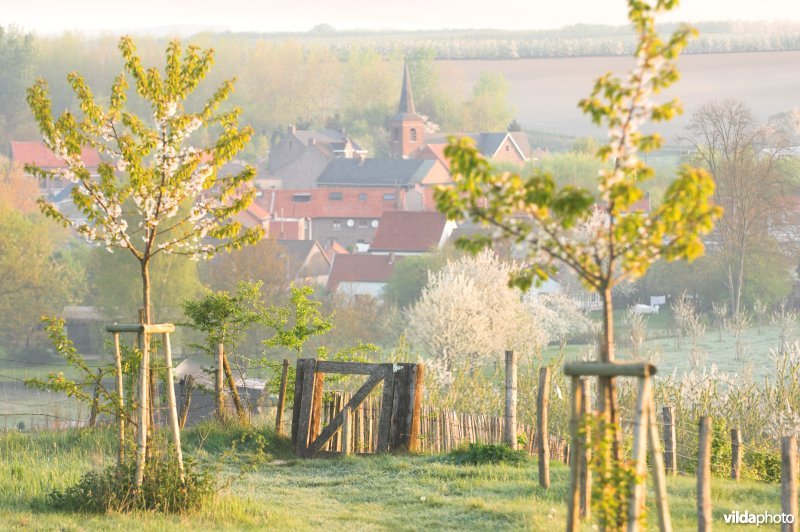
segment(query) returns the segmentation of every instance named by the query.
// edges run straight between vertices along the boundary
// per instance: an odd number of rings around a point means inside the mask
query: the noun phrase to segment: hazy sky
[[[497,3],[484,0],[400,0],[389,2],[382,0],[132,0],[20,0],[3,2],[0,11],[0,25],[14,24],[27,30],[50,34],[68,30],[101,31],[117,32],[124,30],[179,25],[197,25],[241,31],[304,31],[320,23],[328,23],[339,29],[367,28],[372,29],[393,28],[404,29],[476,28],[526,29],[537,28],[554,28],[577,23],[625,24],[625,0],[506,0]],[[683,0],[677,12],[669,18],[695,22],[702,20],[781,20],[800,21],[800,9],[796,0]]]

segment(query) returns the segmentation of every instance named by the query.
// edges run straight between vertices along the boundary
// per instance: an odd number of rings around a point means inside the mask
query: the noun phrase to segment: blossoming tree
[[[516,173],[494,171],[469,139],[453,139],[445,151],[455,178],[455,187],[438,189],[436,196],[438,208],[452,220],[468,219],[494,228],[491,235],[476,235],[460,240],[460,246],[474,250],[489,245],[495,239],[508,239],[527,251],[528,267],[513,275],[510,283],[526,290],[535,281],[548,278],[559,264],[573,269],[587,288],[600,294],[603,300],[603,341],[600,359],[606,363],[614,360],[612,288],[619,282],[639,277],[658,259],[693,259],[703,253],[704,247],[700,235],[709,232],[722,211],[709,201],[714,191],[714,180],[702,169],[683,166],[664,194],[661,204],[650,212],[638,211],[634,204],[644,196],[641,184],[653,175],[653,171],[637,154],[659,148],[663,141],[658,134],[645,134],[639,129],[645,122],[668,120],[681,110],[678,101],[655,104],[652,97],[678,79],[677,56],[694,30],[682,26],[664,42],[655,29],[655,14],[674,8],[678,0],[628,0],[629,16],[638,37],[635,68],[623,79],[608,73],[599,78],[590,97],[581,101],[580,106],[596,124],[608,128],[609,141],[596,152],[601,161],[613,163],[611,168],[600,171],[596,191],[569,185],[559,187],[551,175],[544,173],[522,176]],[[602,379],[601,383],[600,408],[614,425],[618,420],[614,379]],[[622,455],[618,440],[614,452],[617,462]],[[597,223],[598,206],[603,215],[601,223]]]
[[[107,105],[101,105],[78,72],[69,74],[68,80],[76,96],[80,114],[67,110],[54,120],[47,82],[41,78],[28,90],[27,99],[48,148],[67,165],[62,169],[46,169],[28,165],[26,170],[44,180],[56,179],[72,184],[71,199],[79,215],[71,217],[54,204],[43,199],[38,202],[42,212],[66,226],[70,226],[87,240],[105,246],[110,253],[117,249],[127,250],[139,262],[142,282],[142,301],[147,324],[153,322],[149,269],[154,257],[161,253],[183,254],[194,259],[208,258],[217,252],[257,241],[263,235],[260,229],[245,229],[233,218],[253,201],[255,190],[252,183],[256,170],[249,166],[236,175],[221,175],[220,169],[250,141],[252,128],[238,126],[239,109],[221,111],[220,106],[233,90],[234,80],[225,81],[208,100],[194,111],[187,110],[186,100],[205,77],[213,63],[213,51],[190,46],[183,53],[179,42],[171,41],[166,52],[166,63],[163,73],[155,68],[144,69],[131,38],[123,36],[118,45],[124,61],[124,71],[113,80]],[[136,94],[152,109],[152,117],[139,116],[129,109],[128,78],[133,80]],[[103,159],[93,174],[80,154],[85,146],[95,148]],[[196,133],[204,128],[218,134],[217,139],[206,146],[197,146]]]

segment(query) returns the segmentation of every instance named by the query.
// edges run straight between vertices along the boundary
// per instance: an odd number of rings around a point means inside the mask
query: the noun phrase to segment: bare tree
[[[759,126],[747,105],[733,100],[708,102],[696,111],[688,128],[689,135],[687,139],[693,147],[693,163],[705,166],[713,175],[717,184],[713,201],[724,208],[724,215],[717,223],[709,248],[719,260],[729,293],[731,314],[735,316],[741,312],[741,300],[746,277],[747,254],[768,252],[770,241],[778,239],[787,225],[782,214],[787,183],[780,164],[786,152],[787,138],[784,132],[773,126]]]

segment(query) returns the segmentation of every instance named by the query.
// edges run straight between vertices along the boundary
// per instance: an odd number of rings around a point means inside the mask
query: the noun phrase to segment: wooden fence
[[[496,415],[459,413],[452,410],[423,406],[421,411],[419,451],[427,453],[446,453],[462,445],[470,443],[497,444],[504,443],[505,416]],[[374,453],[377,445],[377,429],[380,416],[380,399],[370,395],[359,408],[353,411],[351,435],[351,448],[354,453]],[[350,392],[333,391],[326,394],[323,400],[323,409],[322,422],[328,424],[351,398]],[[536,454],[538,450],[534,425],[517,423],[517,433],[521,440],[519,448],[530,454]],[[557,435],[549,435],[549,459],[567,463],[569,455],[569,446],[567,438]],[[329,451],[342,452],[342,433],[340,429],[322,450]]]

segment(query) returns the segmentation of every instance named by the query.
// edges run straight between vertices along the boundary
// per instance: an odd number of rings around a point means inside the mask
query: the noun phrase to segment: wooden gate
[[[310,458],[321,455],[323,447],[342,427],[347,413],[356,410],[377,386],[383,382],[378,428],[377,452],[416,451],[419,444],[420,409],[423,386],[423,368],[421,364],[364,363],[323,361],[315,359],[297,359],[291,438],[292,444],[298,456]],[[352,396],[348,402],[325,427],[321,427],[323,388],[326,373],[358,375],[367,375],[368,379]]]

